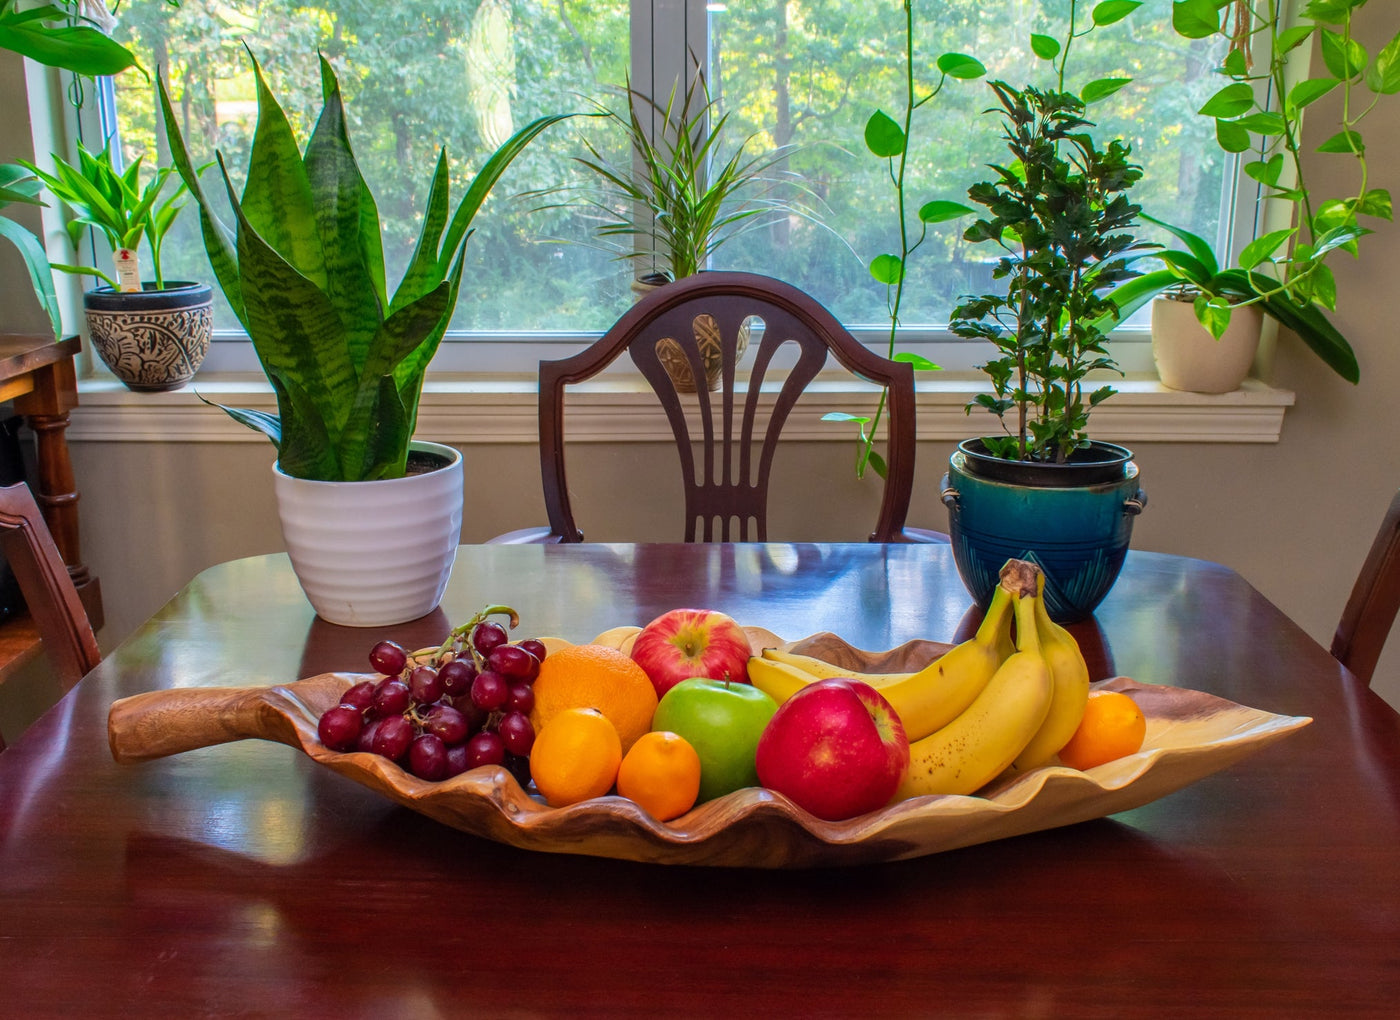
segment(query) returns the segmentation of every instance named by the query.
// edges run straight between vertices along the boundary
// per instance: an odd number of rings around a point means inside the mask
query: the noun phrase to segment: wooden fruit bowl
[[[376,754],[330,752],[318,741],[317,720],[361,675],[334,672],[270,688],[187,688],[141,694],[112,704],[108,726],[111,751],[118,762],[143,761],[239,739],[260,738],[298,747],[317,762],[412,809],[468,833],[527,849],[658,863],[772,868],[847,865],[909,858],[1087,820],[1139,807],[1225,768],[1312,721],[1308,718],[1276,715],[1188,689],[1140,684],[1120,676],[1094,686],[1131,693],[1148,719],[1147,737],[1140,752],[1085,772],[1055,766],[995,781],[976,796],[916,797],[841,823],[818,820],[778,793],[750,787],[703,804],[667,824],[655,820],[629,799],[608,796],[554,809],[527,793],[503,767],[481,767],[439,783],[421,780]],[[870,672],[916,669],[948,646],[917,640],[886,652],[872,653],[853,648],[834,635],[820,634],[786,646]]]

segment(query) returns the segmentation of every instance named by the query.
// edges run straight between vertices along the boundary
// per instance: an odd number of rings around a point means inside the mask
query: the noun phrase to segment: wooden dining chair
[[[1331,646],[1331,653],[1351,672],[1369,685],[1400,606],[1400,491],[1392,501],[1365,560],[1344,609]]]
[[[769,480],[781,433],[800,395],[826,365],[829,356],[853,375],[887,388],[885,460],[887,471],[872,541],[947,541],[939,532],[907,533],[904,524],[911,496],[915,454],[915,392],[912,366],[883,358],[862,345],[815,299],[789,284],[762,275],[732,272],[705,272],[655,290],[632,306],[602,338],[572,358],[541,362],[539,373],[539,451],[549,528],[528,528],[491,539],[498,543],[582,542],[571,505],[565,463],[564,401],[567,387],[595,377],[626,351],[659,400],[670,424],[684,480],[685,541],[768,541]],[[762,335],[746,357],[749,369],[746,385],[738,370],[741,329]],[[702,380],[691,392],[681,392],[668,372],[667,364],[689,366],[691,379]],[[709,391],[704,381],[707,354],[719,362],[719,388]]]
[[[24,596],[30,618],[51,664],[61,690],[65,692],[100,662],[99,648],[84,607],[35,499],[24,482],[0,488],[0,545]],[[0,751],[6,746],[0,734]]]

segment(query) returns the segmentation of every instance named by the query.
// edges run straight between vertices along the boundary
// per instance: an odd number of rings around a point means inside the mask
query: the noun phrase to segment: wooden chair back
[[[29,614],[51,662],[60,686],[66,692],[101,661],[98,645],[81,600],[37,504],[27,485],[22,482],[0,488],[0,545],[25,598]],[[0,735],[0,751],[6,745]]]
[[[1331,645],[1331,653],[1350,671],[1369,685],[1400,606],[1400,493],[1396,494],[1390,505],[1361,569],[1345,607]]]
[[[884,490],[872,541],[900,541],[912,491],[915,451],[915,392],[912,366],[883,358],[864,347],[816,300],[791,285],[761,275],[731,272],[705,272],[655,290],[631,308],[601,339],[574,357],[540,364],[539,419],[541,470],[552,541],[583,541],[571,508],[565,463],[564,399],[566,387],[596,376],[626,351],[660,401],[673,434],[684,480],[685,541],[767,541],[769,478],[782,429],[800,395],[824,367],[829,356],[854,375],[887,388]],[[667,371],[665,360],[689,364],[696,392],[680,392]],[[758,342],[749,344],[747,385],[739,379],[739,334],[746,323]],[[711,392],[705,385],[705,352],[717,350],[720,359],[719,388]],[[765,384],[776,396],[766,400]]]

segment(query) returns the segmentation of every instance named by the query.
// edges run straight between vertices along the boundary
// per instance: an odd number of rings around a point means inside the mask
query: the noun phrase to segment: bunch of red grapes
[[[403,648],[391,640],[380,641],[370,651],[369,662],[383,678],[359,682],[346,690],[339,704],[323,713],[317,727],[322,744],[334,751],[367,751],[390,759],[424,780],[442,780],[481,765],[504,765],[523,785],[529,782],[528,756],[536,735],[529,717],[534,705],[533,683],[547,650],[536,638],[510,643],[506,628],[487,619],[474,619],[425,662],[413,662]]]

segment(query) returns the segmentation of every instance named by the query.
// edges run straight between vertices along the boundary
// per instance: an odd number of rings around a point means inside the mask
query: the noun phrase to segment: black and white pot
[[[980,438],[962,442],[950,459],[948,472],[943,479],[943,501],[948,509],[952,550],[961,578],[976,602],[986,609],[1006,560],[1013,558],[1035,562],[1045,574],[1045,602],[1051,618],[1062,623],[1088,618],[1112,587],[1124,563],[1135,519],[1147,502],[1129,449],[1096,441],[1086,450],[1076,451],[1067,464],[1006,461],[989,454]]]
[[[420,618],[438,607],[451,573],[460,534],[464,500],[464,473],[461,453],[452,447],[420,440],[410,444],[409,473],[398,479],[342,482],[309,480],[289,476],[273,464],[274,486],[280,522],[289,557],[302,589],[319,616],[332,624],[361,627],[382,627]]]
[[[121,292],[104,285],[84,294],[84,306],[91,342],[105,364],[129,389],[141,392],[175,390],[189,383],[207,354],[212,334],[212,290],[209,285],[183,281],[170,283],[158,291],[152,282],[143,283],[143,291]]]

